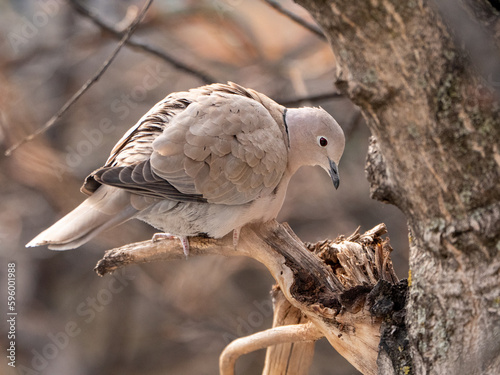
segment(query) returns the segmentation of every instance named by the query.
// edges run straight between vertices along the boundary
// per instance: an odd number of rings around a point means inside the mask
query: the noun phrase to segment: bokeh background
[[[92,270],[106,249],[152,237],[153,229],[134,220],[106,233],[73,252],[53,252],[43,248],[24,248],[24,244],[86,198],[78,190],[85,176],[103,164],[114,144],[151,106],[171,92],[186,90],[206,83],[197,75],[175,67],[153,54],[125,46],[100,80],[48,131],[16,150],[9,158],[2,155],[7,148],[44,124],[99,68],[118,42],[114,37],[76,10],[69,0],[0,0],[0,208],[1,278],[0,302],[3,312],[7,312],[7,263],[15,261],[17,281],[16,369],[8,368],[6,355],[0,356],[0,374],[105,374],[217,374],[219,352],[232,340],[270,327],[273,320],[269,292],[274,280],[263,266],[247,258],[201,257],[178,262],[132,266],[114,275],[99,278]],[[312,242],[353,232],[359,225],[363,231],[385,221],[394,250],[393,259],[399,277],[407,277],[407,232],[405,218],[396,208],[371,200],[364,170],[369,133],[357,108],[346,99],[335,95],[318,100],[313,97],[334,93],[335,58],[326,42],[260,0],[155,1],[133,39],[159,49],[186,66],[203,73],[209,80],[224,82],[230,80],[264,93],[283,104],[321,106],[335,117],[346,133],[347,145],[340,165],[341,185],[336,192],[328,175],[318,168],[302,168],[292,180],[279,220],[288,222],[301,239]],[[118,30],[124,29],[144,3],[139,1],[81,1],[81,5]],[[311,374],[359,374],[337,354],[325,340],[318,341]],[[237,374],[259,374],[263,368],[264,350],[242,357],[237,364]],[[314,22],[305,10],[288,0],[279,3],[309,22]],[[8,345],[6,318],[1,321],[0,347],[5,354]]]

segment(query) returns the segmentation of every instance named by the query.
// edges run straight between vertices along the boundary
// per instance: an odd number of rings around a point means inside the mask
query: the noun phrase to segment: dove
[[[333,117],[321,108],[286,108],[259,92],[229,82],[208,85],[169,95],[149,110],[114,146],[106,163],[87,177],[81,189],[89,197],[75,209],[30,241],[26,247],[46,245],[53,250],[66,250],[79,247],[100,233],[133,218],[144,221],[162,232],[154,235],[153,240],[176,237],[180,238],[186,258],[189,253],[189,237],[202,235],[218,239],[233,231],[233,241],[236,248],[241,227],[249,223],[269,221],[276,218],[282,206],[290,179],[300,167],[320,165],[330,176],[336,189],[339,185],[338,165],[345,146],[344,132]]]

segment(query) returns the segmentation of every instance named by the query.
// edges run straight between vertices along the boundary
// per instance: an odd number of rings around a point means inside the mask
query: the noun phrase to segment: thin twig
[[[277,102],[285,106],[296,105],[309,101],[311,102],[315,102],[329,99],[342,98],[344,97],[341,93],[337,92],[331,92],[329,93],[317,94],[300,97],[291,99],[281,100],[277,100]]]
[[[125,43],[130,37],[144,17],[146,13],[153,1],[154,0],[147,0],[141,11],[134,20],[128,27],[124,33],[121,39],[109,57],[92,77],[77,91],[49,121],[43,126],[8,149],[5,153],[6,156],[10,156],[12,152],[25,143],[30,141],[40,134],[44,132],[55,124],[60,117],[91,87],[104,73],[110,65],[118,53]]]
[[[203,83],[208,84],[216,82],[215,78],[207,74],[189,66],[179,61],[175,58],[171,56],[161,49],[155,46],[150,45],[132,38],[131,38],[125,42],[127,45],[151,54],[160,58],[175,68],[179,70],[183,71],[200,79]],[[78,13],[89,19],[96,25],[116,38],[122,38],[123,32],[109,24],[95,13],[85,7],[76,0],[70,0],[69,2]]]
[[[292,20],[298,24],[304,27],[315,34],[321,39],[325,41],[327,40],[323,32],[317,25],[310,23],[283,7],[277,1],[273,0],[264,0],[265,2],[276,10]]]

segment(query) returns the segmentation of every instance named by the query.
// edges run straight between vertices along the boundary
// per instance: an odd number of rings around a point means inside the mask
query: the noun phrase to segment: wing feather
[[[94,177],[99,183],[112,186],[118,187],[136,194],[156,198],[173,200],[183,202],[206,202],[202,195],[198,194],[186,194],[181,192],[162,178],[156,175],[152,169],[150,159],[135,165],[119,167],[106,167],[94,172]]]
[[[181,202],[204,202],[231,205],[245,204],[275,189],[285,171],[287,163],[287,140],[283,117],[284,108],[265,96],[232,83],[205,86],[182,93],[171,94],[153,108],[117,143],[104,167],[96,171],[88,177],[83,190],[90,194],[101,184],[116,186],[146,197],[175,200]]]

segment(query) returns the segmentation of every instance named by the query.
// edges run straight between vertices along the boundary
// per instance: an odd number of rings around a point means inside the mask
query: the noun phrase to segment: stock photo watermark
[[[247,336],[253,333],[265,323],[267,318],[273,316],[273,305],[271,299],[266,299],[262,300],[256,300],[252,303],[256,310],[253,310],[244,318],[240,316],[235,319],[236,323],[236,335],[227,332],[223,334],[223,338],[226,344],[231,342],[239,337]]]
[[[153,66],[146,66],[146,73],[140,83],[127,92],[120,95],[120,97],[111,101],[110,108],[111,112],[117,115],[119,120],[125,120],[130,114],[132,109],[136,108],[140,102],[146,100],[148,92],[158,87],[168,77],[168,73],[163,70],[161,65],[158,63]],[[91,155],[95,150],[103,144],[104,136],[113,132],[116,128],[116,124],[109,118],[105,117],[100,120],[97,128],[87,130],[86,128],[82,130],[82,139],[74,146],[66,146],[67,155],[65,160],[67,167],[74,168],[82,162],[84,157]]]
[[[64,173],[79,166],[84,160],[84,158],[90,155],[103,145],[106,135],[110,134],[116,130],[117,126],[117,120],[113,121],[110,117],[104,117],[97,121],[97,127],[81,130],[80,139],[75,145],[67,145],[65,149],[66,153],[64,159],[56,163],[52,162],[46,166],[48,174],[49,173],[61,181]],[[118,120],[125,120],[139,104],[147,99],[148,93],[161,85],[169,77],[169,73],[159,62],[151,65],[146,66],[144,75],[139,84],[135,86],[110,102],[110,111],[117,116]]]
[[[100,312],[101,313],[113,301],[114,297],[125,289],[136,276],[126,274],[124,270],[116,272],[109,280],[106,286],[100,289],[95,296],[89,296],[75,307],[76,318],[72,320],[68,320],[58,332],[47,332],[47,342],[40,348],[30,350],[31,358],[29,363],[16,365],[15,326],[13,331],[14,341],[10,341],[13,354],[13,359],[9,358],[9,366],[16,367],[17,373],[21,375],[38,375],[50,365],[51,361],[58,357],[70,344],[72,340],[81,334],[87,325],[91,324]],[[9,265],[13,264],[14,294],[15,297],[15,263],[9,263]],[[11,272],[9,267],[9,281]]]
[[[16,55],[34,39],[39,34],[41,29],[45,28],[50,23],[52,18],[56,17],[60,12],[62,6],[66,5],[66,1],[62,0],[39,0],[35,3],[38,4],[38,8],[31,16],[22,16],[19,24],[15,29],[7,33],[7,39],[10,46]],[[213,0],[212,5],[221,18],[223,18],[227,12],[231,12],[241,4],[243,0]]]
[[[18,54],[22,48],[29,44],[30,40],[34,39],[39,34],[40,30],[48,25],[51,19],[59,14],[61,6],[66,3],[64,0],[40,0],[35,3],[39,4],[39,9],[33,13],[30,17],[23,16],[18,27],[14,30],[7,33],[7,39],[11,47],[15,54]]]
[[[9,262],[7,265],[7,320],[8,327],[7,332],[7,353],[8,365],[12,367],[16,367],[16,326],[17,322],[16,299],[16,262]]]

